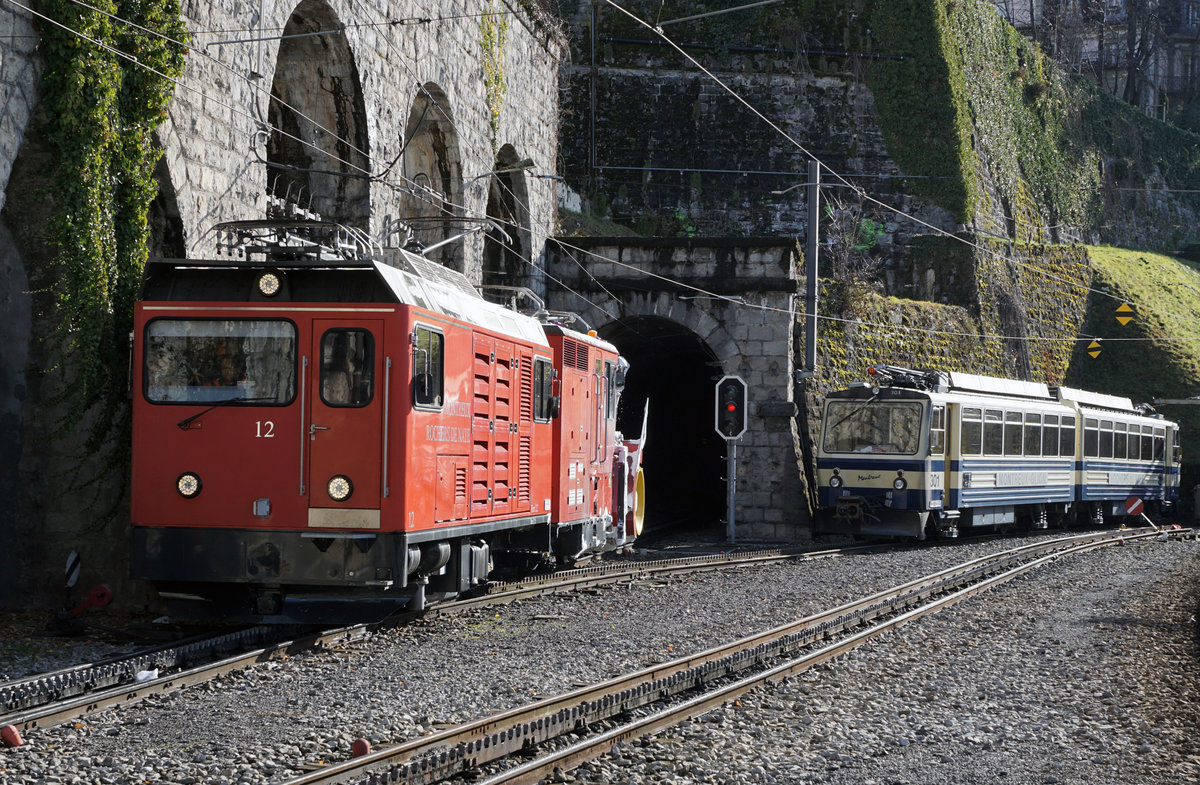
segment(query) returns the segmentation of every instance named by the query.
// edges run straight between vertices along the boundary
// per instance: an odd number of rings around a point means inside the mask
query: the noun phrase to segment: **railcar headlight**
[[[829,483],[830,488],[840,488],[843,483],[841,476],[835,475],[830,478]]]
[[[185,472],[178,477],[176,483],[176,488],[180,495],[186,498],[192,498],[198,495],[201,490],[202,486],[201,480],[197,474],[190,472]]]
[[[352,494],[353,490],[353,486],[349,478],[343,475],[337,475],[330,479],[327,485],[327,493],[334,501],[341,502],[346,501]]]
[[[277,273],[271,272],[265,272],[258,278],[257,285],[259,292],[266,297],[272,297],[279,293],[281,286],[281,281]]]
[[[904,491],[907,487],[907,481],[902,477],[898,477],[892,482],[892,487],[897,491]]]

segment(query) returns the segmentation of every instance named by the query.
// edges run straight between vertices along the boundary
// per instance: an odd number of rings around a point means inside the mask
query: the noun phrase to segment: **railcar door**
[[[308,454],[307,491],[309,502],[308,526],[319,528],[379,528],[382,491],[384,414],[387,392],[382,320],[319,320],[313,322],[311,360],[307,369],[307,414],[303,437]]]

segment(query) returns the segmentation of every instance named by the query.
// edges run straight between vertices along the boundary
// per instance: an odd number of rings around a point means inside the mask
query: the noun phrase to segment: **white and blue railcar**
[[[1167,505],[1178,499],[1179,456],[1176,424],[1144,414],[1127,399],[1034,383],[952,372],[916,371],[889,366],[870,368],[872,382],[828,394],[818,452],[819,501],[830,529],[866,535],[911,536],[923,539],[930,529],[954,537],[961,528],[1021,525],[1039,529],[1077,519],[1094,521],[1125,514],[1124,501],[1135,496],[1152,506]]]

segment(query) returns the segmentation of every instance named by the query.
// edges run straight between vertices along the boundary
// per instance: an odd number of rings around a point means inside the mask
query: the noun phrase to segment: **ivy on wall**
[[[45,13],[67,29],[47,23],[41,33],[46,65],[42,88],[46,122],[43,132],[55,163],[50,184],[55,206],[48,230],[53,265],[61,278],[54,294],[60,317],[56,338],[63,365],[73,375],[56,403],[66,406],[61,430],[67,431],[89,411],[98,415],[85,446],[92,451],[101,445],[124,410],[122,402],[127,383],[128,341],[134,300],[148,253],[148,208],[158,189],[152,173],[162,152],[154,143],[153,130],[164,121],[175,78],[182,74],[186,49],[162,36],[183,42],[187,35],[176,0],[96,0],[94,10],[67,0],[48,0]],[[113,50],[131,55],[137,62],[122,57]]]
[[[484,81],[493,149],[498,149],[499,122],[505,94],[507,90],[505,52],[508,24],[507,16],[500,0],[493,0],[489,5],[489,12],[481,17],[480,26],[483,57]]]

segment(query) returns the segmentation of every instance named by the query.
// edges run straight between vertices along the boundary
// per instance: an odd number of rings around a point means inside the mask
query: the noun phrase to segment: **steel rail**
[[[261,626],[144,649],[133,654],[0,683],[0,727],[10,724],[24,730],[53,725],[108,708],[205,681],[236,669],[270,658],[274,651],[298,652],[306,646],[327,645],[327,641],[362,636],[379,625],[357,625],[279,643],[276,627]],[[638,579],[654,575],[720,569],[797,558],[826,558],[879,546],[856,546],[852,548],[790,553],[778,548],[677,558],[594,565],[508,583],[493,584],[497,591],[436,606],[418,614],[402,614],[400,619],[431,618],[542,595]],[[136,683],[138,672],[183,667],[202,660],[209,662],[186,671]],[[254,646],[243,654],[216,661],[218,654]]]
[[[967,583],[983,581],[999,571],[1016,569],[1022,560],[1053,558],[1066,549],[1096,548],[1115,541],[1156,536],[1159,532],[1143,529],[1084,535],[1028,545],[976,559],[753,636],[538,702],[322,768],[288,781],[287,785],[345,782],[392,763],[392,768],[370,782],[428,783],[458,774],[552,738],[735,673],[759,662],[782,656],[868,622]],[[840,643],[821,651],[833,651]]]
[[[11,712],[30,708],[134,680],[138,672],[183,666],[202,660],[212,660],[217,652],[223,653],[252,646],[260,647],[269,640],[280,638],[279,631],[270,627],[259,626],[230,632],[192,636],[181,640],[149,647],[130,654],[109,657],[93,663],[80,664],[56,671],[0,682],[0,710]]]
[[[166,694],[194,684],[203,683],[219,676],[251,665],[312,648],[342,644],[363,638],[369,633],[367,625],[356,625],[265,646],[234,656],[142,682],[123,685],[67,700],[40,706],[31,710],[0,716],[0,727],[11,725],[22,731],[48,727],[116,706],[133,704],[152,696]]]
[[[645,717],[640,718],[480,781],[476,785],[532,785],[543,780],[556,768],[568,770],[608,753],[614,745],[631,739],[644,737],[704,714],[759,687],[800,673],[850,651],[872,639],[912,621],[937,612],[1063,556],[1086,552],[1112,543],[1106,541],[1083,544],[1024,563],[938,598],[832,643],[818,650],[703,694]],[[1152,532],[1133,535],[1128,539],[1152,537]]]

